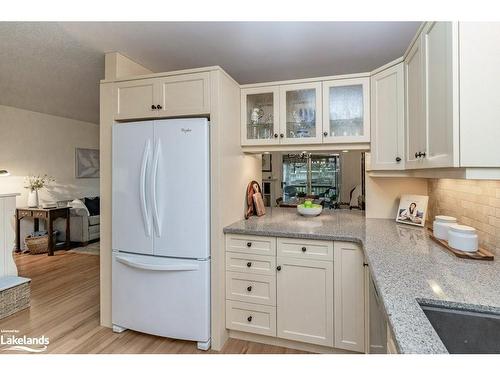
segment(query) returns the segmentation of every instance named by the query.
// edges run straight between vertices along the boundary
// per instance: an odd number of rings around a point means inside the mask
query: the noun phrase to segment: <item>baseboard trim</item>
[[[324,346],[306,343],[275,337],[266,336],[250,333],[232,330],[229,330],[229,337],[231,338],[255,342],[265,344],[284,347],[286,348],[305,351],[313,353],[326,354],[362,354],[360,353],[340,349],[327,347]]]

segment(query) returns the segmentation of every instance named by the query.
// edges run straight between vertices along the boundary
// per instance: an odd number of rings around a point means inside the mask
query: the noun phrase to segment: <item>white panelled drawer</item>
[[[247,235],[236,235],[232,234],[226,236],[226,251],[231,252],[235,252],[253,254],[265,255],[272,256],[276,255],[276,238],[272,237],[268,237]]]
[[[226,302],[226,328],[269,336],[276,336],[276,307],[239,302],[228,300]]]
[[[310,240],[286,238],[277,238],[277,252],[278,256],[291,257],[306,259],[317,260],[333,261],[333,241]]]
[[[276,304],[276,278],[274,275],[270,276],[233,272],[226,272],[226,299],[275,306]]]
[[[226,271],[240,272],[252,274],[269,275],[275,275],[276,271],[276,258],[269,256],[242,253],[226,252]]]

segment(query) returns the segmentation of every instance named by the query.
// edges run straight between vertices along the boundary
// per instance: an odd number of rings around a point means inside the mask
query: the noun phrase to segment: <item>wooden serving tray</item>
[[[454,249],[450,247],[446,241],[437,238],[433,235],[433,231],[431,228],[427,228],[429,232],[429,237],[434,241],[442,246],[442,247],[456,256],[460,258],[467,259],[481,260],[492,261],[494,260],[494,255],[490,252],[484,249],[480,248],[475,252],[466,252]]]

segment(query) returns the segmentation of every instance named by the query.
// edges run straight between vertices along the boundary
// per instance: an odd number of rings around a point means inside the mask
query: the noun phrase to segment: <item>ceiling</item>
[[[370,71],[402,55],[419,27],[419,22],[113,22],[48,22],[40,23],[0,22],[0,104],[96,123],[99,121],[99,80],[104,77],[104,52],[118,51],[156,72],[219,65],[241,84]]]

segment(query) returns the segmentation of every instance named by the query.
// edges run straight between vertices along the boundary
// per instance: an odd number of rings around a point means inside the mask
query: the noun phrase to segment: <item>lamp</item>
[[[0,170],[0,177],[10,176],[9,175],[11,174],[6,170]]]

